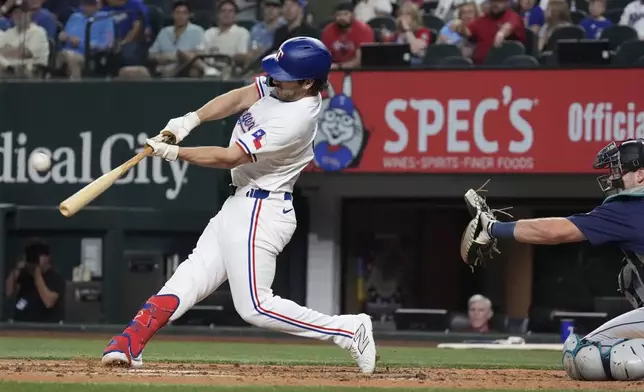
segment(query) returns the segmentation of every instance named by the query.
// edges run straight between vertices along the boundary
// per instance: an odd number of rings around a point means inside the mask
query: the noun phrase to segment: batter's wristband
[[[186,122],[186,128],[190,131],[200,125],[201,121],[196,112],[190,112],[184,116],[184,118]]]

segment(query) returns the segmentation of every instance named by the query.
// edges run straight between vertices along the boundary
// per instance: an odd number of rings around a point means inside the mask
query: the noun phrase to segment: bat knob
[[[163,134],[164,138],[163,142],[168,144],[172,144],[172,145],[176,144],[176,139],[175,135],[168,131],[162,131],[162,136]]]
[[[63,203],[59,206],[59,210],[62,215],[66,217],[70,217],[72,214],[72,213],[68,207],[68,206]]]

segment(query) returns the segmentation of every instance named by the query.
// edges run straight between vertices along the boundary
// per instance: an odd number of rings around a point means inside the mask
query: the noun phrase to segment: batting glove
[[[201,123],[201,122],[198,116],[195,112],[190,112],[182,117],[174,118],[169,121],[164,129],[156,136],[151,139],[157,142],[163,142],[171,144],[179,144],[184,138],[188,136],[191,131]]]
[[[178,157],[179,150],[179,146],[156,141],[152,138],[146,140],[146,144],[153,149],[153,156],[160,157],[168,161],[175,161]]]

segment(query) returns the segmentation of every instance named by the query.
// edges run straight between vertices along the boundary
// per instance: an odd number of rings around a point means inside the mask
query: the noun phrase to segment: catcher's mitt
[[[486,261],[493,258],[495,254],[501,254],[497,247],[497,239],[491,236],[490,229],[492,224],[497,220],[495,214],[497,212],[504,212],[501,210],[493,210],[489,208],[485,199],[478,193],[484,190],[481,189],[477,191],[470,189],[465,194],[464,198],[469,212],[472,218],[462,235],[460,249],[462,258],[465,263],[472,267],[480,265],[484,265]]]

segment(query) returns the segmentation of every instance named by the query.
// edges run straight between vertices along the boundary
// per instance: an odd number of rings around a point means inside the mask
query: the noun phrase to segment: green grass
[[[153,340],[146,348],[144,360],[170,362],[262,364],[281,365],[341,365],[356,366],[349,354],[332,344],[324,345],[200,342],[183,341]],[[490,350],[458,350],[415,347],[379,347],[380,361],[377,367],[462,368],[487,368],[561,369],[560,353],[548,351]],[[428,390],[433,392],[456,391],[449,389],[368,388],[339,387],[271,386],[239,386],[173,385],[153,383],[119,384],[92,383],[64,383],[51,383],[0,381],[0,392],[196,392],[214,391],[219,392],[352,392],[364,390],[394,392]],[[69,359],[88,358],[99,359],[108,340],[25,338],[0,337],[0,359]],[[457,392],[491,392],[492,390],[479,389],[475,390],[458,389]],[[505,389],[502,392],[519,392]]]
[[[170,341],[153,341],[146,347],[144,361],[259,364],[288,365],[354,365],[353,360],[346,352],[332,344],[325,345],[236,343]],[[561,353],[553,351],[494,350],[460,350],[429,348],[399,347],[380,347],[378,351],[380,356],[379,367],[427,367],[460,368],[488,368],[561,369]],[[0,358],[61,359],[69,359],[81,357],[92,358],[99,358],[108,340],[44,339],[40,338],[24,338],[20,339],[0,337]]]

